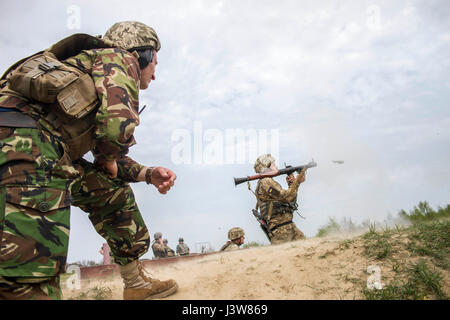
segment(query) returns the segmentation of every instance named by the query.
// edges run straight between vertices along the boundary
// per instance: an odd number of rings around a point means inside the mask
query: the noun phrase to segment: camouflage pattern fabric
[[[81,159],[76,162],[77,167],[81,167],[83,173],[82,177],[75,182],[72,188],[72,193],[73,205],[78,207],[89,214],[89,218],[95,229],[107,242],[114,258],[114,262],[120,265],[125,265],[135,260],[148,251],[150,244],[150,237],[144,221],[136,204],[134,194],[128,183],[123,181],[121,176],[115,179],[111,179],[94,165],[83,159]]]
[[[164,245],[168,257],[172,257],[175,256],[175,251],[168,246],[169,245]]]
[[[108,29],[103,38],[105,40],[115,44],[115,45],[127,50],[138,47],[144,47],[149,46],[153,47],[156,51],[160,51],[161,45],[157,35],[154,29],[140,22],[134,21],[126,21],[114,24],[111,28]]]
[[[122,156],[115,161],[117,161],[118,169],[118,177],[124,182],[136,182],[139,174],[144,167],[144,166],[138,163],[129,157],[127,156]]]
[[[275,162],[275,158],[274,158],[269,154],[264,154],[260,156],[259,156],[255,162],[254,167],[255,172],[258,173],[262,173],[270,167],[273,162]]]
[[[138,114],[139,102],[140,69],[137,59],[131,54],[123,50],[114,48],[102,49],[84,50],[79,54],[66,60],[66,62],[78,67],[91,74],[96,88],[97,94],[101,103],[96,113],[94,123],[96,127],[94,138],[96,146],[93,152],[96,157],[111,160],[122,158],[127,154],[130,147],[136,144],[133,134],[135,127],[139,125],[139,118]],[[47,120],[42,116],[48,113],[48,109],[38,104],[30,104],[23,100],[13,96],[3,95],[0,99],[0,107],[15,108],[37,120],[42,128],[46,129],[62,140],[62,135],[52,122]]]
[[[116,263],[124,265],[135,260],[148,251],[150,241],[148,231],[137,207],[131,187],[119,177],[115,179],[110,179],[92,164],[82,158],[71,167],[62,161],[59,145],[50,142],[48,133],[37,129],[0,127],[0,142],[3,144],[0,163],[1,172],[0,197],[0,275],[11,280],[0,285],[6,285],[14,279],[18,281],[43,281],[50,285],[52,278],[63,272],[66,263],[69,235],[70,212],[69,205],[77,206],[89,213],[89,217],[97,232],[107,240]],[[30,186],[25,183],[31,179],[27,172],[33,173],[36,178],[35,185]],[[2,166],[9,161],[16,160],[8,166]],[[3,185],[4,181],[15,185]],[[64,187],[70,185],[70,192]],[[56,175],[45,174],[50,171]]]
[[[79,54],[65,61],[91,73],[101,104],[97,112],[95,120],[96,128],[94,136],[96,143],[94,154],[97,157],[102,157],[108,160],[114,160],[127,153],[129,148],[136,143],[133,135],[135,127],[139,125],[139,118],[138,114],[139,104],[138,96],[139,96],[140,71],[137,59],[129,53],[119,49],[112,48],[108,49],[102,49],[84,50]]]
[[[177,254],[180,254],[181,256],[188,255],[190,250],[189,251],[189,247],[185,244],[183,243],[181,243],[177,245],[176,250]]]
[[[235,243],[231,241],[227,241],[227,243],[222,246],[220,250],[221,251],[231,251],[238,250],[240,246]]]
[[[245,236],[245,233],[243,229],[239,227],[232,227],[228,232],[228,239],[230,240],[234,240],[239,238]]]
[[[101,103],[95,118],[96,129],[95,133],[96,147],[93,153],[106,159],[118,159],[118,179],[111,179],[93,164],[83,159],[72,162],[68,155],[68,146],[52,122],[45,119],[46,110],[42,106],[28,103],[20,98],[11,96],[0,96],[0,106],[17,109],[37,120],[38,128],[18,128],[0,127],[0,298],[61,298],[58,276],[64,269],[66,264],[70,225],[70,205],[77,206],[89,213],[89,217],[97,232],[105,238],[112,251],[115,262],[122,266],[134,261],[147,252],[150,244],[149,234],[135,201],[129,182],[135,182],[143,166],[125,155],[135,142],[133,137],[134,129],[139,123],[138,113],[139,71],[137,60],[125,51],[117,49],[86,50],[68,61],[91,71]]]
[[[59,281],[59,277],[54,277],[45,282],[37,283],[19,283],[13,278],[8,279],[8,278],[0,276],[0,300],[58,300],[62,299]]]
[[[53,276],[62,271],[65,267],[69,233],[70,213],[69,214],[70,198],[69,188],[74,179],[79,175],[79,171],[70,165],[70,160],[64,157],[63,147],[47,132],[31,128],[12,128],[0,127],[0,142],[1,146],[0,161],[0,276],[20,277],[44,277]]]
[[[305,238],[304,234],[298,229],[293,221],[293,211],[282,204],[284,204],[296,202],[298,189],[300,183],[301,175],[298,175],[294,181],[286,191],[281,186],[281,185],[271,178],[265,178],[260,180],[258,184],[255,192],[258,199],[258,204],[261,210],[262,215],[265,219],[270,230],[274,229],[269,236],[271,244],[276,244],[303,239]],[[270,202],[273,202],[273,209],[270,217],[268,217]]]
[[[270,236],[271,245],[272,244],[278,244],[293,241],[305,239],[305,237],[303,233],[298,229],[296,225],[292,221],[292,223],[285,225],[282,226],[273,231],[272,232],[272,236]]]
[[[166,258],[167,256],[166,247],[165,249],[164,245],[156,241],[152,244],[153,255],[154,253],[155,258],[159,259],[160,258]]]

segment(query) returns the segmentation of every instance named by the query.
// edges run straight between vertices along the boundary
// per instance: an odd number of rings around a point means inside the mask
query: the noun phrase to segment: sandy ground
[[[178,293],[164,299],[190,300],[203,299],[207,300],[212,299],[242,299],[246,300],[259,299],[362,299],[361,289],[367,279],[367,267],[373,263],[363,257],[361,245],[346,243],[343,236],[330,238],[314,238],[273,246],[255,247],[237,251],[216,253],[185,261],[181,260],[170,264],[156,267],[151,270],[147,268],[151,277],[163,280],[170,278],[175,279],[179,285]],[[107,279],[97,279],[84,282],[81,290],[73,290],[63,289],[64,299],[80,298],[80,294],[94,288],[102,288],[107,294],[107,299],[122,299],[123,286],[120,277]]]

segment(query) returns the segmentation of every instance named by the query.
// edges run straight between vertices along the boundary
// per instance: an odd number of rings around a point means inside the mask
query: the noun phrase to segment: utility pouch
[[[94,109],[98,102],[96,90],[92,79],[89,74],[83,74],[77,79],[62,90],[57,96],[58,105],[65,115],[75,118],[82,118]]]
[[[56,58],[54,54],[48,51],[42,53],[36,54],[18,66],[8,77],[8,89],[17,92],[26,98],[31,99],[35,101],[53,105],[66,116],[72,119],[82,118],[96,107],[98,102],[95,87],[92,78],[87,74],[75,67],[61,62]]]

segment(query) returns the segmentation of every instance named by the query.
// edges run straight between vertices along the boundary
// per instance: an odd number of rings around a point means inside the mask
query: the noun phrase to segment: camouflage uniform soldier
[[[233,227],[235,228],[230,229],[228,233],[228,237],[229,241],[228,240],[226,244],[224,244],[220,250],[221,251],[229,251],[236,250],[240,248],[240,245],[244,244],[245,234],[244,230],[242,228],[238,227]]]
[[[183,238],[179,238],[179,243],[176,248],[176,253],[180,256],[184,256],[189,255],[190,250],[188,246],[184,243],[184,239]]]
[[[154,234],[154,242],[152,245],[153,255],[154,253],[155,258],[159,259],[160,258],[166,258],[167,256],[167,252],[165,247],[163,243],[162,242],[162,234],[159,232],[158,232]]]
[[[161,281],[146,277],[138,258],[148,251],[150,243],[148,231],[137,205],[129,183],[143,181],[156,186],[159,192],[165,194],[174,183],[176,176],[171,170],[160,167],[146,167],[126,156],[129,148],[136,143],[133,136],[134,128],[139,125],[138,106],[139,89],[146,89],[154,76],[160,42],[154,30],[140,22],[122,22],[114,25],[106,33],[104,39],[83,35],[87,40],[80,46],[78,34],[59,42],[48,49],[58,58],[90,75],[98,101],[93,110],[78,119],[67,120],[53,105],[39,103],[25,97],[11,89],[10,73],[17,65],[7,71],[0,84],[0,299],[61,299],[59,276],[65,269],[69,237],[70,205],[76,206],[89,213],[89,217],[97,232],[107,241],[124,281],[124,299],[146,299],[163,297],[174,293],[178,286],[174,280]],[[91,150],[96,161],[92,164],[81,157]],[[46,71],[53,70],[52,65],[42,65]],[[26,87],[29,83],[19,83]]]
[[[175,251],[168,246],[168,241],[169,240],[165,239],[163,240],[163,244],[167,253],[167,257],[174,257],[175,255]]]
[[[262,216],[266,222],[269,230],[268,236],[272,244],[277,244],[290,241],[300,240],[305,238],[304,234],[298,229],[293,221],[293,213],[297,208],[297,194],[300,183],[305,181],[304,173],[300,174],[292,181],[292,177],[287,177],[289,188],[284,190],[281,185],[271,178],[264,178],[259,180],[255,192],[257,199],[257,205],[260,209]],[[259,156],[255,163],[254,168],[257,173],[263,173],[272,170],[278,169],[275,163],[275,159],[269,154]]]

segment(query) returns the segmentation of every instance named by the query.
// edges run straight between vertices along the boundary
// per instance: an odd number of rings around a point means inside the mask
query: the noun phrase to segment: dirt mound
[[[366,279],[367,261],[361,255],[360,248],[349,247],[344,250],[342,246],[343,238],[336,238],[322,239],[314,238],[280,245],[250,248],[237,251],[216,253],[187,261],[181,261],[165,265],[157,266],[152,270],[147,268],[151,276],[162,280],[172,278],[178,282],[179,287],[178,293],[166,299],[180,299],[184,300],[199,299],[346,299],[361,298],[360,288],[356,288],[353,279]],[[76,291],[65,289],[64,293],[65,299],[78,298],[99,298],[122,299],[122,283],[119,277],[114,278],[83,281],[83,288]]]
[[[388,229],[378,232],[373,229],[362,235],[336,235],[332,237],[307,239],[279,245],[256,247],[227,252],[221,252],[195,257],[182,258],[170,263],[154,264],[146,268],[150,276],[163,280],[170,278],[175,279],[179,285],[179,292],[165,299],[188,300],[251,300],[255,299],[268,300],[316,299],[448,299],[450,294],[449,221],[441,223],[426,224],[403,228]],[[110,276],[109,278],[85,280],[81,290],[63,289],[65,299],[122,299],[122,282],[119,276]],[[368,285],[373,287],[384,290],[368,289]]]

